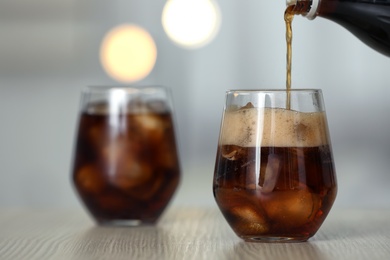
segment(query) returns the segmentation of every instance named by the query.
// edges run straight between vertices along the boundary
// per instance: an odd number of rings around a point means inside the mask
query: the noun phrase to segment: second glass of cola
[[[169,91],[163,87],[89,87],[82,94],[81,109],[74,153],[73,176],[73,182],[79,197],[98,224],[107,225],[138,225],[155,223],[171,199],[178,185],[180,177],[180,171],[178,154],[175,137],[171,100]]]

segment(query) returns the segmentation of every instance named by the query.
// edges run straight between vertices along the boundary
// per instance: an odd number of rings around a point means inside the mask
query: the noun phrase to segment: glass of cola
[[[323,98],[321,90],[309,89],[293,89],[291,90],[232,90],[226,92],[226,101],[221,126],[213,182],[213,193],[217,204],[228,223],[236,234],[245,241],[266,242],[305,242],[317,232],[331,209],[337,194],[337,184],[333,157]]]
[[[167,206],[178,186],[180,177],[178,150],[176,145],[171,95],[167,88],[158,86],[150,87],[89,87],[82,92],[80,114],[74,152],[72,180],[77,194],[95,221],[101,225],[119,225],[134,226],[146,224],[154,224]]]

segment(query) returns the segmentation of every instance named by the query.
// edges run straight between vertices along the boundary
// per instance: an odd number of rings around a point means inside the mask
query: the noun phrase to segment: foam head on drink
[[[223,123],[221,132],[220,145],[235,145],[243,147],[254,147],[258,146],[271,147],[311,147],[323,145],[328,143],[328,138],[325,112],[313,112],[309,113],[301,112],[279,108],[255,108],[251,107],[232,110],[227,110],[224,115]]]

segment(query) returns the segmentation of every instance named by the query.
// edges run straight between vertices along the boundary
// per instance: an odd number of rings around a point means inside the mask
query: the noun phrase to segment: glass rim
[[[238,93],[238,94],[251,93],[285,93],[289,92],[306,93],[304,92],[311,93],[321,93],[322,91],[322,89],[309,88],[302,88],[300,89],[289,89],[291,90],[283,89],[230,89],[226,91],[227,94]]]
[[[157,85],[150,84],[152,85],[90,85],[83,88],[82,91],[83,93],[96,92],[106,93],[108,92],[120,90],[125,91],[137,91],[152,90],[156,90],[161,89],[166,91],[170,89],[169,88],[163,85]]]

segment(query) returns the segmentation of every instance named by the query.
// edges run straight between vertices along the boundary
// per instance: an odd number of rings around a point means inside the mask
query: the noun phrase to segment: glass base
[[[155,224],[155,221],[151,221],[135,219],[119,219],[117,220],[107,220],[97,221],[98,225],[102,226],[123,227],[131,227],[146,226],[150,226]]]
[[[296,243],[305,242],[310,238],[302,237],[280,237],[274,236],[276,237],[270,236],[254,236],[252,237],[241,237],[244,241],[249,242],[268,243]]]

